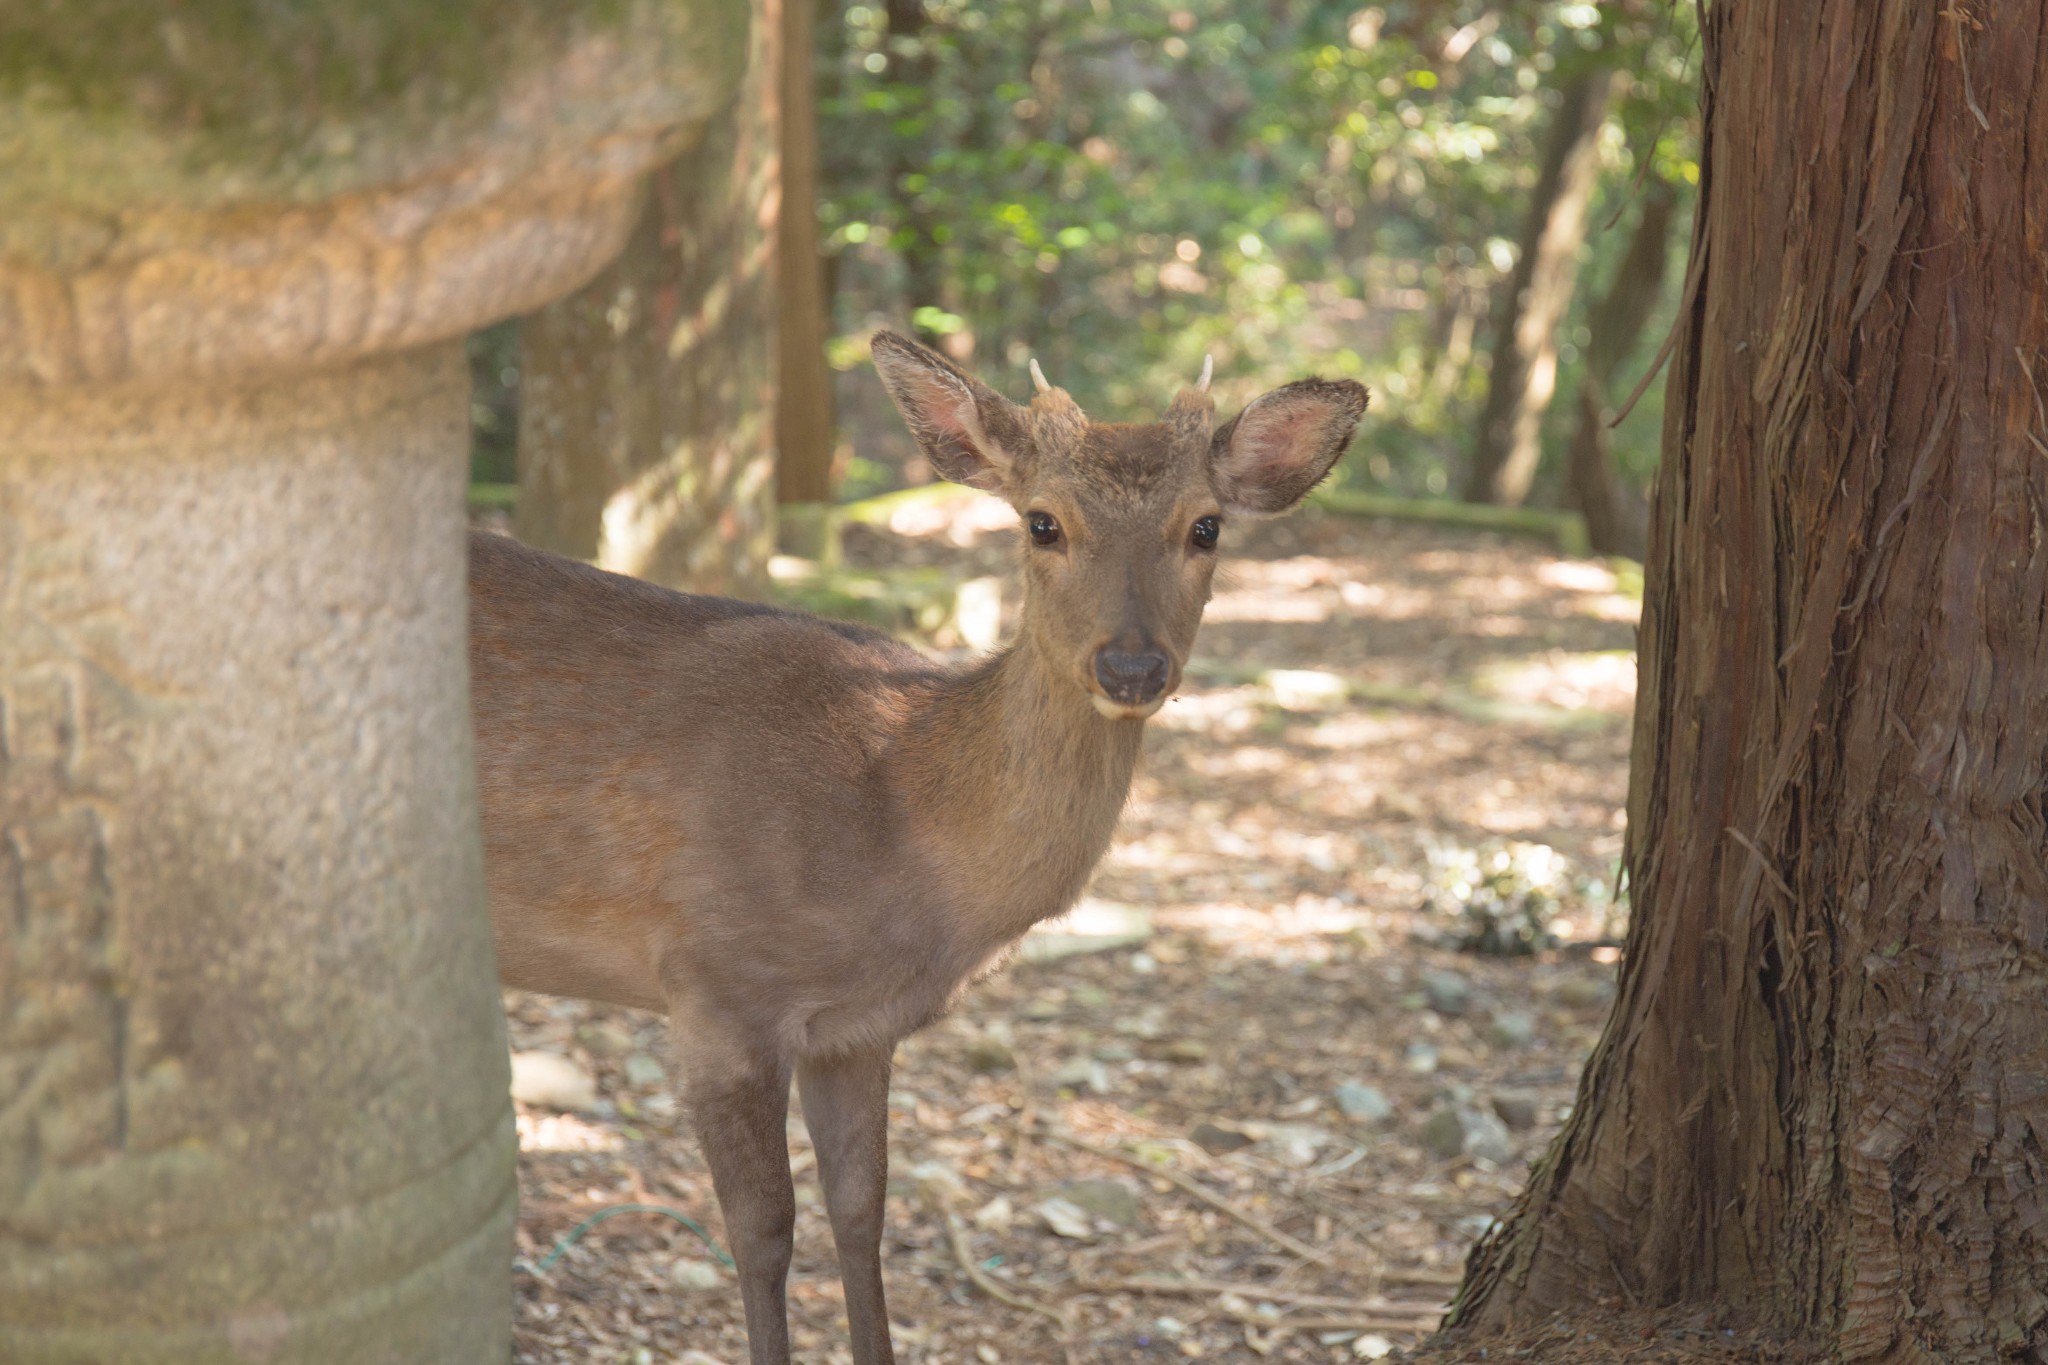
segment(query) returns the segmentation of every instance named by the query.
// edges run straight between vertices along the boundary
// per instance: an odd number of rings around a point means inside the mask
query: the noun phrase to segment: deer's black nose
[[[1154,650],[1132,653],[1105,647],[1096,653],[1094,667],[1097,681],[1111,700],[1124,705],[1143,705],[1157,699],[1167,685],[1171,665],[1165,654]]]

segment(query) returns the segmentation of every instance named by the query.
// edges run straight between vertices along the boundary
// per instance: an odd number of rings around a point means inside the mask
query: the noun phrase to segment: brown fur
[[[1149,707],[1119,709],[1100,693],[1091,662],[1102,647],[1158,648],[1178,679],[1207,598],[1215,555],[1189,547],[1193,521],[1303,494],[1341,453],[1365,401],[1358,385],[1288,386],[1247,409],[1278,403],[1283,445],[1232,446],[1203,395],[1185,391],[1158,425],[1095,426],[1058,390],[1020,409],[923,349],[885,334],[876,340],[877,365],[935,467],[1060,520],[1057,548],[1025,547],[1026,601],[1017,644],[968,668],[944,669],[880,633],[760,606],[668,592],[481,534],[471,536],[471,657],[486,870],[502,976],[510,985],[667,1011],[741,1275],[754,1365],[788,1361],[783,1296],[792,1208],[782,1117],[792,1072],[799,1082],[840,1251],[857,1365],[891,1360],[878,1262],[889,1057],[896,1040],[942,1014],[959,991],[1037,922],[1071,906],[1107,845],[1130,784]]]

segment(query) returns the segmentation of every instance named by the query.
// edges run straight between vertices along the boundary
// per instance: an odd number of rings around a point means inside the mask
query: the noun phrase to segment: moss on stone
[[[588,41],[612,37],[634,71],[660,71],[684,104],[723,102],[742,63],[747,9],[741,0],[238,0],[14,0],[0,9],[0,213],[41,207],[93,212],[125,207],[137,198],[207,209],[250,198],[307,201],[402,175],[439,149],[490,128],[502,95]],[[564,109],[571,122],[591,110]]]

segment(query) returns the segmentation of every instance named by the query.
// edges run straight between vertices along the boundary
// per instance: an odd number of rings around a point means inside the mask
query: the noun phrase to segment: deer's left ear
[[[1354,381],[1310,378],[1291,383],[1262,395],[1214,433],[1209,451],[1215,488],[1228,513],[1243,516],[1273,515],[1291,508],[1327,475],[1347,448],[1369,401],[1368,390]]]

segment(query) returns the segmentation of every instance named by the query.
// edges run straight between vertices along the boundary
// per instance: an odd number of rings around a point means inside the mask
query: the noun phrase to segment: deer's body
[[[1069,908],[1107,844],[1129,788],[1142,730],[1102,718],[1074,688],[1055,693],[1015,651],[951,672],[879,632],[745,603],[674,593],[476,532],[471,541],[472,663],[487,874],[502,977],[512,986],[658,1010],[700,1000],[795,1059],[890,1044],[941,1014],[960,987],[1040,920]]]
[[[739,1273],[753,1365],[788,1365],[784,1294],[794,1210],[784,1128],[791,1076],[800,1092],[838,1249],[856,1365],[892,1361],[880,1264],[889,1068],[896,1041],[943,1013],[960,989],[1036,923],[1071,906],[1110,839],[1139,754],[1143,722],[1173,691],[1207,600],[1222,516],[1284,511],[1326,473],[1347,443],[1366,400],[1359,385],[1308,380],[1266,394],[1217,431],[1205,387],[1183,391],[1160,424],[1095,426],[1057,389],[1021,409],[916,345],[882,333],[875,362],[929,460],[946,477],[1001,493],[1026,517],[1025,604],[1018,642],[975,666],[947,670],[873,631],[755,605],[673,593],[485,535],[471,536],[471,664],[487,883],[502,977],[514,986],[666,1011]]]

